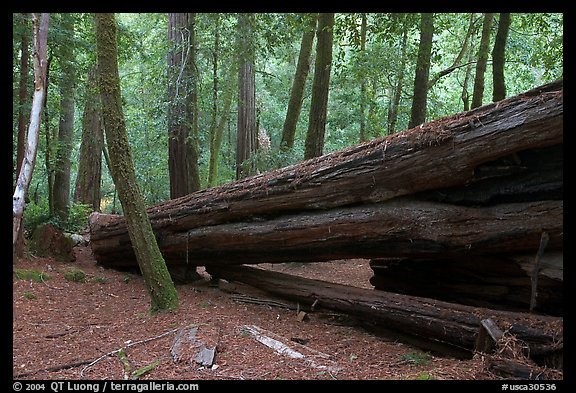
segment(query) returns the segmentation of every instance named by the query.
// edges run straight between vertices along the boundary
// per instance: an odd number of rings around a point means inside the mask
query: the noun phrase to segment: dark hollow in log
[[[175,236],[189,231],[227,223],[268,219],[298,212],[332,209],[352,205],[381,203],[397,197],[438,189],[454,187],[487,176],[493,176],[494,168],[486,175],[485,164],[519,152],[563,144],[563,81],[558,81],[517,96],[467,112],[430,122],[409,130],[361,144],[294,165],[155,205],[148,209],[149,218],[159,238]],[[130,244],[123,216],[94,215],[90,224],[92,248],[96,259],[100,262],[111,247],[119,247],[115,256],[109,254],[108,258],[134,259]]]
[[[531,298],[531,279],[536,251],[528,254],[504,255],[471,255],[461,258],[384,258],[371,260],[370,264],[375,275],[369,280],[375,289],[410,295],[434,298],[450,302],[500,309],[514,310],[528,312]],[[542,259],[539,274],[535,311],[557,316],[563,315],[563,252],[546,252]]]
[[[316,307],[329,309],[348,314],[404,333],[466,349],[470,351],[474,349],[481,321],[490,318],[503,330],[513,335],[526,345],[527,350],[525,355],[536,361],[544,361],[549,357],[554,357],[563,350],[563,319],[532,314],[500,311],[444,302],[437,300],[364,289],[294,276],[282,273],[244,266],[209,266],[206,271],[214,277],[223,278],[229,281],[239,281],[267,291],[271,293],[309,305],[316,302]]]

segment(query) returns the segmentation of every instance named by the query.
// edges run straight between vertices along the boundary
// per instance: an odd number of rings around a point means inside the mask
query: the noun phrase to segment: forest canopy
[[[502,64],[506,98],[563,77],[563,14],[553,13],[437,13],[429,15],[390,13],[335,13],[327,24],[316,14],[263,13],[251,14],[213,13],[184,14],[120,13],[115,15],[118,23],[118,56],[123,109],[138,182],[147,206],[171,199],[171,177],[184,172],[197,179],[184,193],[233,181],[239,173],[259,173],[303,161],[309,128],[311,100],[321,83],[313,83],[316,61],[329,61],[323,87],[328,92],[321,150],[324,154],[408,128],[415,101],[418,71],[428,68],[424,80],[424,122],[470,109],[479,72],[483,74],[481,104],[490,103],[499,93],[495,67]],[[26,207],[25,224],[54,217],[70,224],[82,209],[121,213],[115,187],[106,164],[107,151],[101,135],[98,99],[93,75],[97,57],[93,14],[51,14],[48,35],[46,98],[41,124],[38,151]],[[18,144],[29,120],[34,79],[32,64],[32,28],[30,14],[14,13],[13,18],[13,186],[18,176]],[[296,79],[303,79],[299,113],[295,114],[292,147],[282,143]],[[85,169],[100,166],[99,180],[82,180]],[[89,184],[98,203],[91,205],[82,196]],[[100,141],[95,150],[83,153],[82,145]],[[431,45],[423,45],[424,29],[431,29]],[[249,153],[237,164],[240,148]],[[59,197],[68,206],[61,215]],[[168,168],[174,158],[174,172]],[[83,161],[96,158],[94,164]]]

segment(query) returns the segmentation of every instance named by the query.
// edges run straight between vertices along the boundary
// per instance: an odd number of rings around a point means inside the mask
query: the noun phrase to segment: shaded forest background
[[[551,13],[515,14],[448,13],[418,14],[313,14],[149,14],[117,14],[120,82],[123,108],[138,182],[147,206],[193,191],[233,181],[238,177],[282,167],[321,153],[328,153],[357,143],[394,133],[430,120],[449,115],[519,93],[563,76],[563,15]],[[102,134],[98,94],[95,80],[96,46],[93,14],[51,14],[48,42],[48,82],[37,156],[23,222],[28,229],[48,220],[71,230],[80,229],[90,211],[122,212],[106,160],[107,153]],[[30,14],[13,14],[13,185],[18,175],[18,144],[25,133],[32,100],[33,80]],[[319,144],[308,146],[314,123],[319,127]],[[291,102],[299,78],[303,97]],[[319,91],[321,72],[327,85],[325,97]],[[292,107],[302,105],[296,118],[286,115]],[[185,186],[179,186],[174,176],[185,173]],[[101,170],[98,177],[84,178],[96,168]],[[287,135],[289,119],[293,122],[294,136]],[[250,131],[242,144],[238,135],[245,130]],[[508,32],[503,38],[499,31],[508,23]],[[325,113],[318,105],[327,99]],[[100,147],[90,151],[95,139]],[[492,71],[503,65],[503,74]],[[414,103],[423,96],[424,105]]]

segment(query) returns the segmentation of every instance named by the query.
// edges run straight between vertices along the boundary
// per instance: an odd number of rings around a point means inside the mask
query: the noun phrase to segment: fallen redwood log
[[[197,228],[256,219],[263,220],[300,211],[326,210],[352,205],[378,203],[402,196],[464,184],[473,180],[477,174],[476,169],[484,164],[518,152],[557,145],[563,143],[563,81],[558,81],[517,96],[467,112],[427,123],[406,131],[368,142],[284,168],[221,186],[201,191],[153,206],[147,210],[153,228],[160,239]],[[135,259],[129,246],[129,238],[123,216],[94,215],[90,221],[91,243],[95,258],[100,262],[112,247],[118,247],[117,257]]]
[[[437,299],[446,301],[491,308],[523,311],[528,312],[530,308],[532,276],[535,266],[535,253],[530,254],[496,255],[470,255],[463,258],[436,258],[432,259],[420,258],[384,258],[371,260],[370,265],[375,274],[369,281],[378,290]],[[563,252],[546,252],[540,262],[535,311],[558,316],[563,315]]]
[[[244,266],[209,266],[206,271],[214,277],[223,278],[229,281],[239,281],[285,298],[297,301],[304,305],[309,306],[315,303],[315,307],[329,309],[348,314],[370,322],[382,325],[389,329],[473,351],[482,320],[490,318],[503,330],[513,335],[526,346],[525,356],[540,362],[557,359],[563,350],[563,318],[542,316],[533,314],[501,311],[449,303],[437,300],[364,289],[294,276],[282,273]]]
[[[263,221],[224,224],[193,229],[186,232],[165,234],[157,239],[167,264],[213,265],[273,262],[306,261],[310,262],[342,259],[379,257],[383,255],[403,257],[427,257],[434,258],[515,252],[536,252],[542,231],[546,231],[550,237],[548,249],[561,249],[563,244],[563,201],[543,201],[507,204],[487,207],[456,206],[434,202],[416,201],[406,198],[384,203],[297,214]],[[131,243],[125,243],[123,248],[114,243],[108,245],[101,240],[98,244],[99,263],[105,266],[130,266]]]

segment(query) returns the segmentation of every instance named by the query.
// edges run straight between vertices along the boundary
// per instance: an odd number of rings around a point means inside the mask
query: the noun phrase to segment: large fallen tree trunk
[[[468,112],[424,124],[416,128],[277,170],[218,187],[201,191],[148,208],[150,220],[159,240],[160,247],[163,252],[162,239],[175,236],[187,240],[189,230],[239,221],[264,220],[300,211],[323,210],[358,204],[380,203],[400,196],[465,184],[479,176],[478,170],[482,165],[519,152],[557,145],[563,143],[563,82],[559,81],[515,97]],[[91,220],[91,245],[97,261],[109,258],[133,259],[124,218],[120,216],[94,215]]]
[[[469,255],[463,258],[447,258],[419,259],[395,258],[373,259],[370,264],[375,274],[369,281],[377,289],[391,292],[438,299],[451,302],[492,308],[523,311],[528,312],[531,304],[532,284],[535,268],[538,273],[538,279],[536,287],[536,304],[535,311],[559,316],[563,315],[563,252],[547,252],[539,262],[539,266],[535,266],[535,253],[515,255]]]
[[[352,315],[370,322],[382,325],[389,329],[473,351],[482,320],[490,318],[503,330],[513,335],[525,345],[526,355],[539,362],[550,361],[561,356],[563,349],[563,319],[523,313],[501,311],[467,306],[430,299],[359,288],[310,279],[244,266],[211,266],[206,269],[214,277],[223,278],[229,281],[237,281],[248,284],[276,295],[297,301],[304,305],[315,304],[316,308],[326,308]]]
[[[379,257],[383,255],[402,257],[448,257],[517,252],[537,252],[542,231],[546,231],[550,237],[548,249],[561,249],[563,242],[563,201],[543,201],[497,205],[493,207],[477,207],[456,206],[434,202],[400,199],[385,203],[335,209],[324,212],[303,213],[262,221],[235,223],[204,227],[158,237],[158,243],[168,264],[213,265],[272,262],[305,261],[324,261],[336,259]],[[128,242],[123,249],[114,244],[105,249],[105,243],[99,242],[99,262],[105,266],[119,266],[130,263],[129,253],[131,248]]]

